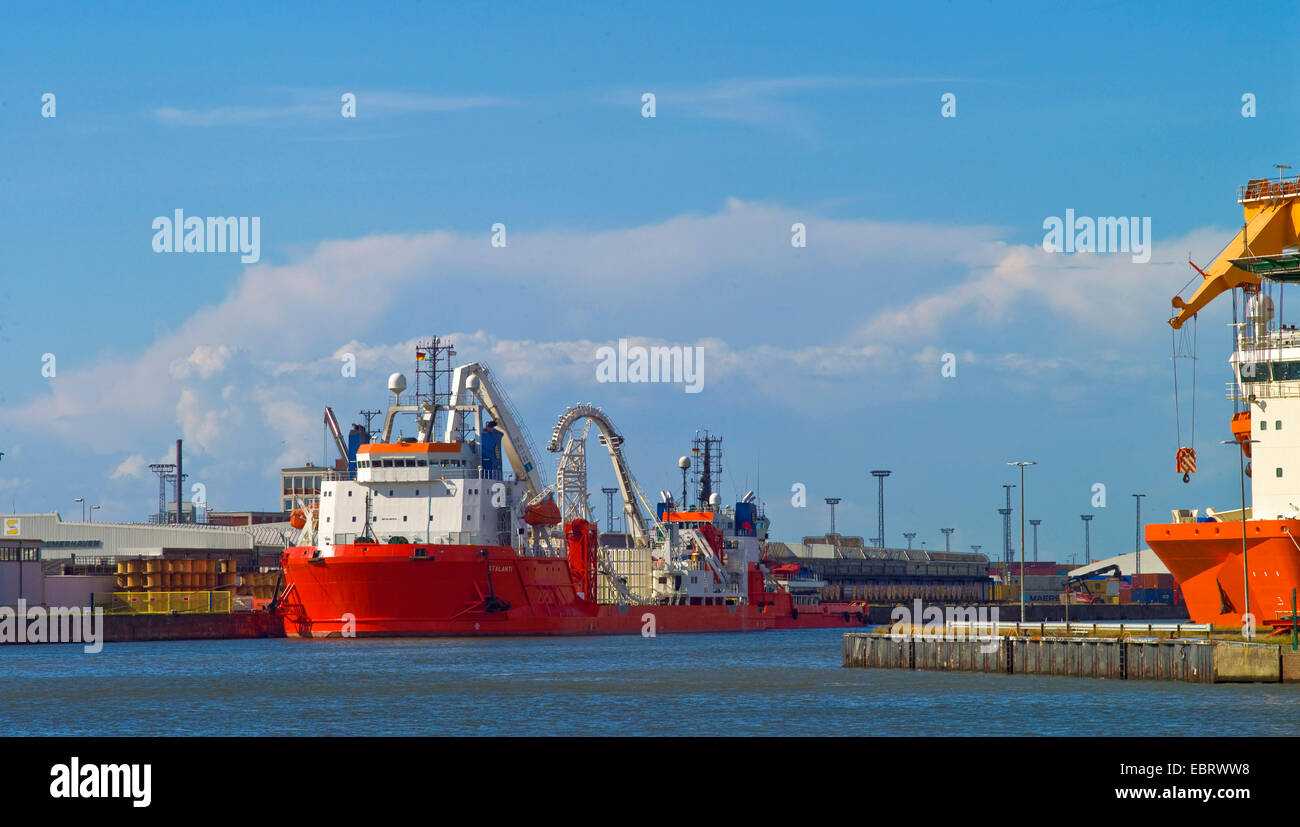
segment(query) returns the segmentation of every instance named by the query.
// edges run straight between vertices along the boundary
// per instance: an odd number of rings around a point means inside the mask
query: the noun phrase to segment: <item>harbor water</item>
[[[108,643],[100,654],[85,654],[79,645],[0,646],[0,734],[12,736],[442,735],[603,736],[680,735],[684,721],[692,735],[986,735],[1251,736],[1300,734],[1300,684],[1217,685],[841,667],[842,630],[811,630],[760,633],[564,638],[319,640],[276,639]]]

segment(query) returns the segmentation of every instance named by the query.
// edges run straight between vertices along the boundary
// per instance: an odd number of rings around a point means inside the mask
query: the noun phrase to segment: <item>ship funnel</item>
[[[1253,295],[1248,299],[1246,309],[1246,317],[1254,328],[1253,337],[1258,338],[1263,336],[1274,316],[1274,303],[1270,296],[1258,293]]]

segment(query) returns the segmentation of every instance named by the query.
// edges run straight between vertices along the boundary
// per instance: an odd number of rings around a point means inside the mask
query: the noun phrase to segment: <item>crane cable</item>
[[[1192,329],[1190,339],[1190,348],[1186,329],[1178,330],[1171,330],[1171,337],[1175,406],[1176,432],[1176,448],[1179,452],[1184,447],[1181,435],[1181,403],[1178,380],[1178,358],[1189,358],[1192,362],[1192,385],[1191,390],[1189,447],[1194,453],[1196,400],[1197,326],[1198,316],[1194,315],[1192,319]],[[1183,353],[1180,353],[1179,340],[1180,331],[1182,335]],[[1190,481],[1185,473],[1184,482]]]

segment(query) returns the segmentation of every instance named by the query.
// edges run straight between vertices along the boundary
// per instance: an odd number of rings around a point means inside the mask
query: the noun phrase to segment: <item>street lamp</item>
[[[842,498],[836,497],[828,497],[824,500],[830,507],[830,536],[836,536],[835,523],[835,506],[842,501]]]
[[[1024,473],[1024,467],[1037,464],[1033,461],[1010,461],[1008,465],[1018,466],[1020,470],[1020,482],[1021,500],[1020,504],[1021,526],[1020,549],[1021,553],[1020,578],[1020,622],[1024,623],[1024,582],[1025,546]]]
[[[1038,527],[1042,521],[1041,519],[1032,519],[1028,521],[1033,528],[1034,544],[1034,561],[1039,562],[1038,547]]]
[[[885,527],[884,504],[884,481],[892,472],[889,470],[872,470],[870,474],[878,479],[878,547],[883,549],[885,546]]]
[[[1141,575],[1141,544],[1142,538],[1140,510],[1140,506],[1141,498],[1148,496],[1145,494],[1131,494],[1135,498],[1136,506],[1135,552],[1136,564],[1135,573]]]
[[[81,497],[77,497],[79,498],[74,498],[74,502],[81,504],[82,508],[82,522],[86,522],[85,504],[85,500]]]
[[[944,549],[945,553],[953,550],[953,532],[958,530],[955,528],[942,528],[938,530],[944,533]]]
[[[903,536],[905,537],[908,543],[907,548],[909,551],[912,550],[912,543],[913,539],[917,536],[917,532],[904,532]]]
[[[1254,623],[1246,624],[1246,616],[1250,614],[1247,554],[1247,541],[1244,458],[1245,448],[1243,447],[1239,451],[1239,458],[1241,501],[1240,517],[1242,528],[1243,591],[1244,598],[1243,627],[1244,636],[1250,639]],[[1252,439],[1241,440],[1224,440],[1220,444],[1244,446],[1260,442]]]
[[[942,528],[938,530],[944,533],[944,551],[953,551],[953,532],[958,530],[955,528]]]
[[[90,522],[93,522],[93,511],[101,509],[102,505],[94,505],[90,507]]]
[[[1091,514],[1080,515],[1081,520],[1083,520],[1085,525],[1085,566],[1091,562],[1090,551],[1090,532],[1089,530],[1090,522],[1095,516]]]

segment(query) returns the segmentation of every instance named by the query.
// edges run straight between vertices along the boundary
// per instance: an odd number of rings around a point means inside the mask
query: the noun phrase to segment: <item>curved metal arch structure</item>
[[[564,451],[566,433],[579,421],[586,420],[595,424],[600,433],[600,441],[608,450],[623,501],[623,512],[630,531],[636,541],[642,543],[650,543],[650,532],[638,504],[639,493],[621,450],[623,439],[618,433],[612,422],[602,410],[589,404],[581,404],[570,407],[563,413],[553,430],[547,450],[553,453]]]

